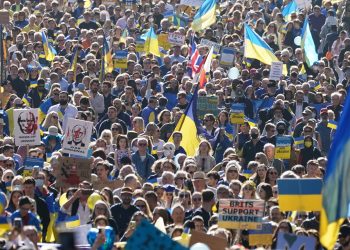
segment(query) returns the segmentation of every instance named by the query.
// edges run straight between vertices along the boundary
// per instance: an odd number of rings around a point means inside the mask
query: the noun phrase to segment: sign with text
[[[232,67],[234,65],[235,55],[235,49],[233,48],[228,47],[224,47],[223,49],[222,47],[220,58],[220,65],[228,67]]]
[[[38,109],[14,109],[13,114],[14,132],[15,146],[25,146],[27,145],[32,146],[40,145],[40,128],[38,122]]]
[[[177,45],[181,46],[185,44],[185,35],[180,34],[176,33],[170,33],[168,36],[168,42],[173,45]]]
[[[254,200],[232,199],[221,199],[219,202],[219,216],[218,223],[219,227],[231,229],[251,229],[258,230],[262,228],[262,219],[264,212],[265,202],[261,200]]]
[[[197,105],[197,114],[199,119],[203,119],[205,114],[212,114],[215,116],[217,116],[218,115],[220,110],[218,108],[218,97],[216,96],[198,96]]]
[[[244,109],[245,107],[243,103],[233,103],[231,107],[230,121],[233,124],[243,124],[244,122]]]
[[[91,181],[91,169],[92,159],[67,157],[63,157],[59,158],[59,174],[58,174],[56,182],[57,182],[57,187],[78,187],[79,183],[83,181]]]
[[[276,149],[275,158],[280,159],[290,159],[291,155],[291,137],[285,136],[277,136],[276,139]]]
[[[64,138],[62,148],[62,152],[79,156],[87,157],[89,146],[91,139],[93,124],[92,122],[80,120],[69,118],[67,124]]]
[[[182,5],[192,6],[196,7],[200,7],[204,2],[204,0],[181,0],[180,3]]]
[[[127,68],[127,58],[128,52],[126,51],[120,50],[115,52],[113,59],[114,68],[125,69]]]
[[[282,75],[283,69],[283,62],[272,62],[271,65],[269,78],[270,80],[279,81]]]
[[[213,52],[214,55],[218,55],[220,52],[220,48],[221,48],[220,44],[213,42],[207,39],[203,39],[205,38],[201,39],[200,45],[205,46],[207,46],[209,49],[209,51],[211,47],[214,47]]]

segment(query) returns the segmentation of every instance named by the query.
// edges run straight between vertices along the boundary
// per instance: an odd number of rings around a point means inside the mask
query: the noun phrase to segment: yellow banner
[[[230,120],[231,124],[243,124],[244,122],[244,113],[231,113],[230,116]]]
[[[280,159],[288,159],[286,160],[290,159],[291,155],[291,147],[289,146],[284,146],[278,147],[278,146],[276,147],[275,158]]]

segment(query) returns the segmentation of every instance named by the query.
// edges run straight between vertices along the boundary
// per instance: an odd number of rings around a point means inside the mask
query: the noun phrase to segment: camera
[[[82,189],[82,194],[85,195],[90,195],[95,191],[92,189]]]

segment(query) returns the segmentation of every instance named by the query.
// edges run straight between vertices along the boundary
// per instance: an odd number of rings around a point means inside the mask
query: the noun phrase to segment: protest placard
[[[243,124],[244,122],[244,107],[245,107],[243,103],[234,103],[231,105],[230,122],[233,124]]]
[[[124,181],[119,179],[115,180],[106,182],[92,182],[93,186],[94,189],[97,190],[101,191],[104,187],[107,187],[111,189],[112,190],[114,190],[123,186],[124,185]]]
[[[212,47],[214,47],[213,52],[214,55],[218,55],[220,52],[220,48],[221,48],[220,44],[213,42],[207,39],[203,39],[205,38],[201,39],[200,45],[205,46],[206,46],[210,49]]]
[[[144,45],[145,47],[144,43],[145,45],[145,39],[144,41],[141,37],[137,37],[135,41],[136,45],[136,52],[144,52],[145,50]]]
[[[180,3],[182,5],[192,6],[196,7],[200,7],[204,2],[204,0],[181,0]]]
[[[262,219],[264,212],[265,202],[261,200],[232,199],[221,199],[219,202],[219,214],[218,225],[221,227],[231,229],[253,229],[257,230],[262,228]]]
[[[190,247],[195,244],[198,243],[202,243],[206,244],[209,248],[210,249],[221,250],[225,250],[227,246],[227,241],[223,238],[221,238],[213,236],[200,232],[194,230],[191,232],[191,236],[189,245]]]
[[[295,137],[294,140],[294,145],[296,149],[300,149],[299,150],[304,148],[304,137],[302,136],[300,137]]]
[[[205,114],[209,113],[215,115],[213,116],[217,116],[218,115],[220,110],[218,108],[218,100],[217,96],[198,96],[197,103],[197,115],[199,119],[203,119]]]
[[[66,128],[62,148],[62,152],[75,155],[80,156],[86,157],[88,153],[89,145],[90,144],[93,125],[93,123],[88,121],[78,120],[73,118],[69,118]]]
[[[277,179],[278,194],[278,198],[279,206],[281,211],[320,211],[322,207],[322,197],[321,193],[323,184],[321,179],[306,178],[308,179]]]
[[[276,145],[275,158],[280,159],[290,159],[291,155],[291,142],[292,138],[288,136],[277,136],[276,139]]]
[[[92,159],[82,158],[65,157],[61,157],[59,160],[59,173],[57,177],[56,182],[57,187],[77,187],[81,181],[91,181],[91,169]]]
[[[220,64],[221,66],[232,67],[234,65],[235,55],[235,49],[233,48],[228,47],[224,47],[221,49],[220,58]]]
[[[22,176],[24,177],[28,176],[32,176],[32,173],[34,166],[38,166],[41,170],[44,166],[44,159],[40,158],[38,158],[26,157],[23,163],[23,172]]]
[[[250,246],[267,245],[271,245],[272,243],[272,235],[273,231],[272,224],[267,222],[266,222],[262,224],[262,229],[260,230],[249,230],[249,237],[248,235],[249,244]]]
[[[168,34],[159,34],[158,37],[158,43],[159,47],[161,47],[166,50],[169,50],[171,47],[171,45],[168,40]]]
[[[297,5],[298,9],[309,9],[312,5],[312,4],[311,0],[295,0],[295,1]]]
[[[116,51],[113,58],[113,62],[114,68],[125,69],[127,68],[127,57],[128,53],[127,51],[119,50],[120,51]]]
[[[40,128],[38,122],[38,109],[14,109],[13,113],[14,133],[15,146],[33,146],[40,145]]]
[[[153,225],[146,220],[142,220],[140,224],[137,227],[135,231],[130,238],[129,238],[125,247],[125,250],[151,250],[149,249],[156,250],[164,249],[181,250],[187,250],[189,249],[183,246],[171,239],[168,235],[163,233],[159,230]]]
[[[173,32],[175,33],[170,33],[168,36],[168,42],[173,45],[177,45],[181,46],[185,44],[185,35],[184,35],[177,33]]]
[[[310,237],[292,234],[284,233],[279,232],[281,233],[278,233],[277,241],[277,245],[276,249],[290,250],[311,249],[315,249],[316,243],[316,238],[311,236]]]
[[[269,80],[270,78],[270,80],[279,81],[282,75],[283,69],[283,62],[272,62],[270,70]]]

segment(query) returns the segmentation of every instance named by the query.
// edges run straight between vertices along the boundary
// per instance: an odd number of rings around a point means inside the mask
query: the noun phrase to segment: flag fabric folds
[[[198,10],[194,17],[193,21],[191,26],[194,31],[198,31],[203,30],[216,22],[216,0],[205,0],[204,2]]]
[[[174,14],[173,17],[173,25],[177,27],[186,27],[188,24],[189,18],[184,16]]]
[[[298,8],[296,2],[293,0],[283,8],[282,13],[283,16],[286,21],[291,21],[291,15],[292,13],[296,13],[298,12]]]
[[[314,43],[310,29],[308,19],[308,17],[305,19],[303,28],[302,33],[301,48],[304,50],[305,60],[308,66],[311,67],[314,63],[318,61],[318,55],[316,51],[315,43]]]
[[[311,179],[277,179],[278,191],[278,200],[281,211],[320,211],[322,198],[321,192],[322,188],[322,179]]]
[[[322,193],[323,197],[320,224],[320,240],[323,246],[332,250],[338,237],[339,227],[348,216],[349,212],[350,196],[349,182],[350,170],[349,166],[350,156],[349,154],[350,150],[350,132],[349,128],[350,116],[350,98],[346,98],[344,108],[333,140],[331,149],[328,156],[328,160]]]
[[[78,54],[78,47],[76,46],[73,51],[73,55],[71,61],[71,70],[73,71],[74,77],[74,81],[76,81],[77,66]]]
[[[333,129],[337,129],[337,122],[333,120],[329,120],[327,126],[329,128]]]
[[[112,72],[114,68],[111,51],[109,48],[108,42],[107,41],[105,36],[104,38],[102,50],[101,65],[100,81],[102,82],[106,73],[110,73]]]
[[[206,58],[204,63],[200,70],[199,77],[199,86],[200,88],[204,88],[205,85],[208,81],[209,75],[210,77],[210,72],[211,62],[213,57],[213,53],[214,47],[211,47],[211,48],[208,54],[207,58]]]
[[[256,59],[265,64],[269,65],[273,62],[277,62],[279,61],[277,57],[275,56],[273,51],[267,43],[255,32],[246,24],[245,25],[245,38],[244,45],[245,43],[244,55],[247,59],[248,58]]]
[[[42,38],[42,42],[44,50],[46,60],[52,62],[54,58],[57,53],[53,47],[49,44],[48,40],[44,31],[43,30],[41,34]]]
[[[146,53],[151,53],[156,56],[160,57],[159,47],[158,43],[158,39],[156,34],[154,31],[153,27],[151,27],[148,32],[142,35],[141,38],[141,39],[145,40],[144,49]]]
[[[181,117],[174,131],[174,133],[178,131],[182,133],[182,140],[180,145],[184,148],[188,156],[194,156],[200,142],[200,139],[198,135],[200,130],[199,127],[200,127],[196,112],[197,112],[198,87],[198,84],[185,112]],[[173,136],[172,135],[168,141],[173,142]]]

